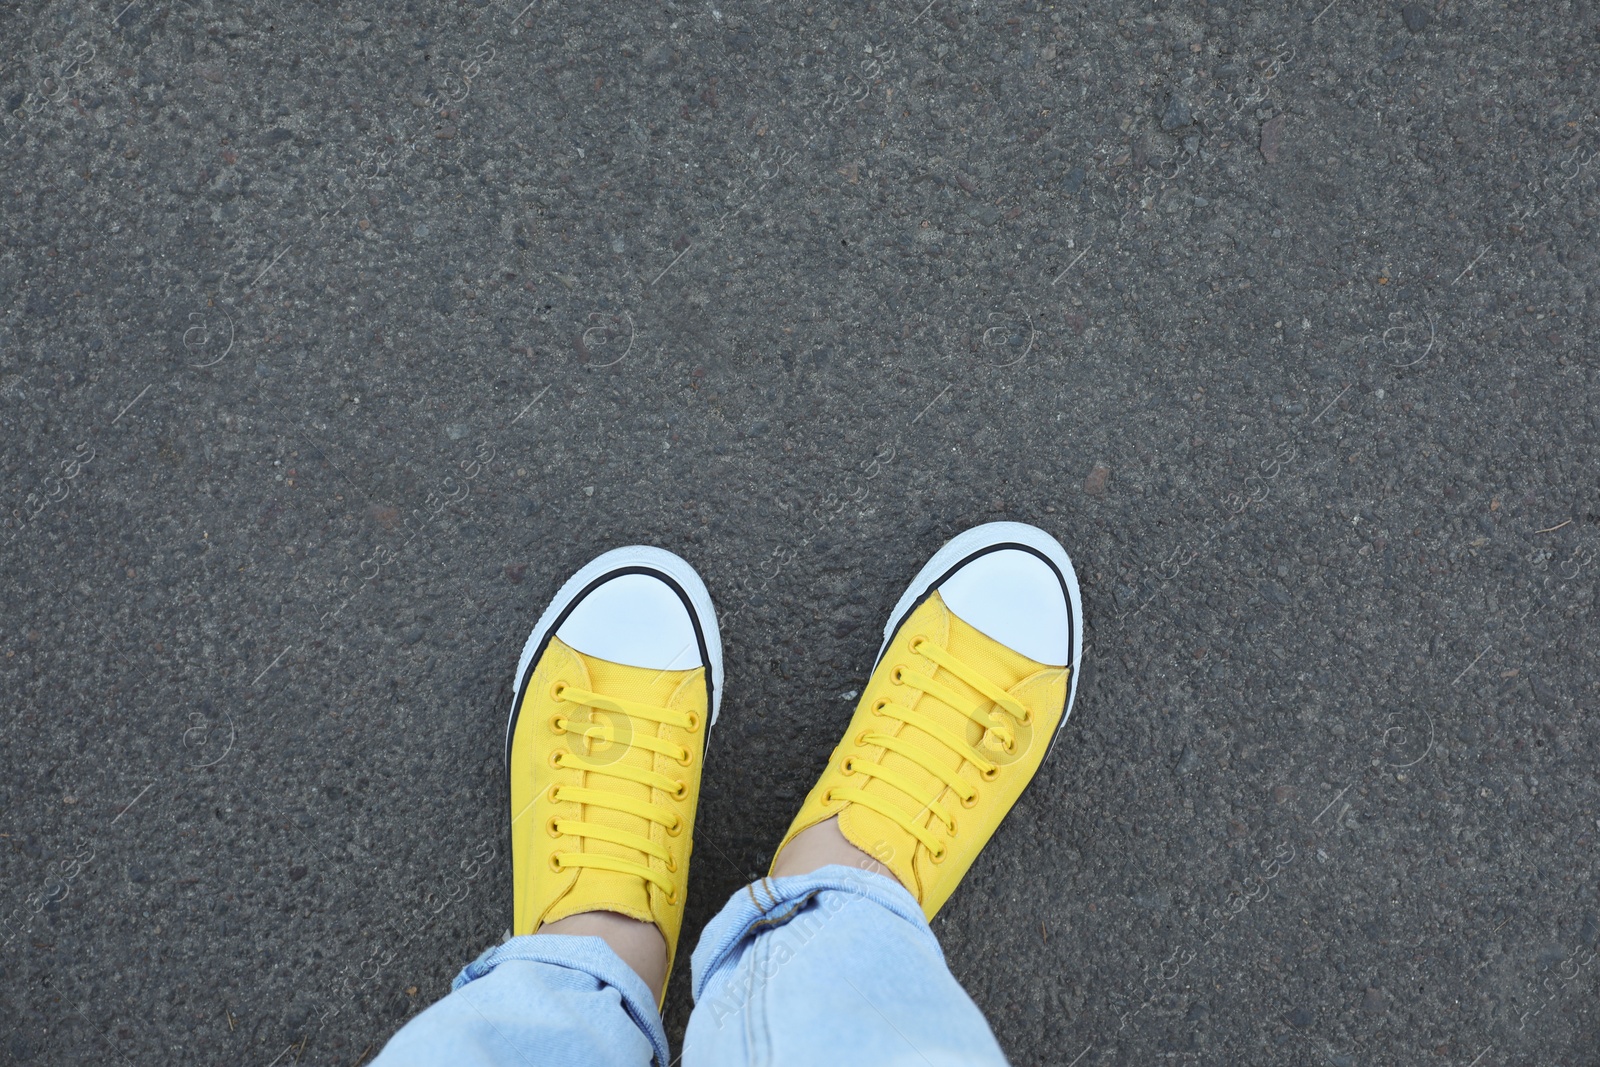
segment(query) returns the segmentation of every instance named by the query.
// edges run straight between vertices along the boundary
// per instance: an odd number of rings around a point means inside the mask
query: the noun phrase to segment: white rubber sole
[[[1069,691],[1064,712],[1051,741],[1052,747],[1072,709],[1079,677],[1082,652],[1083,622],[1080,591],[1074,567],[1067,552],[1054,537],[1034,526],[1015,522],[996,522],[976,526],[956,536],[935,553],[916,575],[894,607],[885,626],[883,640],[873,666],[875,672],[892,637],[903,621],[925,597],[963,563],[978,555],[1005,546],[1014,546],[1031,550],[1046,559],[1061,576],[1066,587],[1072,628]]]
[[[694,568],[679,556],[665,550],[636,544],[605,552],[580,569],[562,585],[549,605],[540,616],[524,645],[516,670],[513,695],[506,732],[506,750],[509,755],[512,733],[530,666],[551,633],[585,592],[605,578],[618,572],[643,570],[663,576],[682,594],[703,635],[711,690],[711,707],[706,733],[706,745],[718,716],[724,681],[722,647],[714,609],[709,592]]]

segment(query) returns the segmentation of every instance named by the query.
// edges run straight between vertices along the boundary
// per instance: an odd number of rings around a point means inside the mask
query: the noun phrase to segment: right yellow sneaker
[[[1064,548],[1046,532],[1021,523],[991,523],[968,530],[950,541],[924,566],[891,613],[878,659],[846,733],[777,851],[803,831],[833,817],[850,843],[878,859],[916,896],[929,920],[943,906],[1044,760],[1073,703],[1082,644],[1081,601],[1074,569]]]

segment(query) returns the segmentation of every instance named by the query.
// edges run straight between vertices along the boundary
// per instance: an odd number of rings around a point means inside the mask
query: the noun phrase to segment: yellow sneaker
[[[804,830],[836,816],[842,834],[858,848],[877,858],[916,896],[929,920],[943,906],[1043,761],[1073,702],[1082,642],[1081,602],[1074,569],[1064,548],[1044,531],[1021,523],[991,523],[966,531],[944,546],[917,575],[891,614],[878,658],[847,731],[777,851]]]
[[[664,550],[635,545],[605,553],[581,569],[561,589],[537,623],[522,652],[507,734],[514,897],[513,935],[533,934],[540,926],[582,912],[607,911],[655,924],[665,936],[669,974],[681,928],[702,762],[710,728],[717,718],[723,678],[720,638],[708,591],[689,563]]]

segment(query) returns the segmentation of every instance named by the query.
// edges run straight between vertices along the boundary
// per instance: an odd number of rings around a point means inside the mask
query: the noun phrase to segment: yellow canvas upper
[[[836,815],[845,838],[884,864],[916,896],[930,920],[944,904],[1039,767],[1065,711],[1069,668],[1039,664],[976,630],[952,613],[936,592],[905,618],[861,695],[850,726],[785,837],[778,851],[799,833]]]
[[[510,752],[512,854],[515,892],[513,935],[533,934],[540,925],[586,911],[609,911],[658,925],[666,941],[669,973],[675,955],[683,913],[708,714],[705,669],[665,671],[622,665],[583,655],[553,636],[536,664],[518,711]]]

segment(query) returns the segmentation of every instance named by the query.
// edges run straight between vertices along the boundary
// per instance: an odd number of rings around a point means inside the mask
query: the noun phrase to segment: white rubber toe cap
[[[1045,561],[1027,550],[1001,549],[983,554],[963,566],[942,583],[938,590],[946,606],[959,618],[980,632],[1037,662],[1054,666],[1065,666],[1072,662],[1069,606],[1057,575]]]
[[[648,573],[621,574],[589,591],[572,609],[555,634],[570,647],[586,655],[621,664],[659,670],[689,670],[703,665],[693,620],[685,603],[669,585]]]

